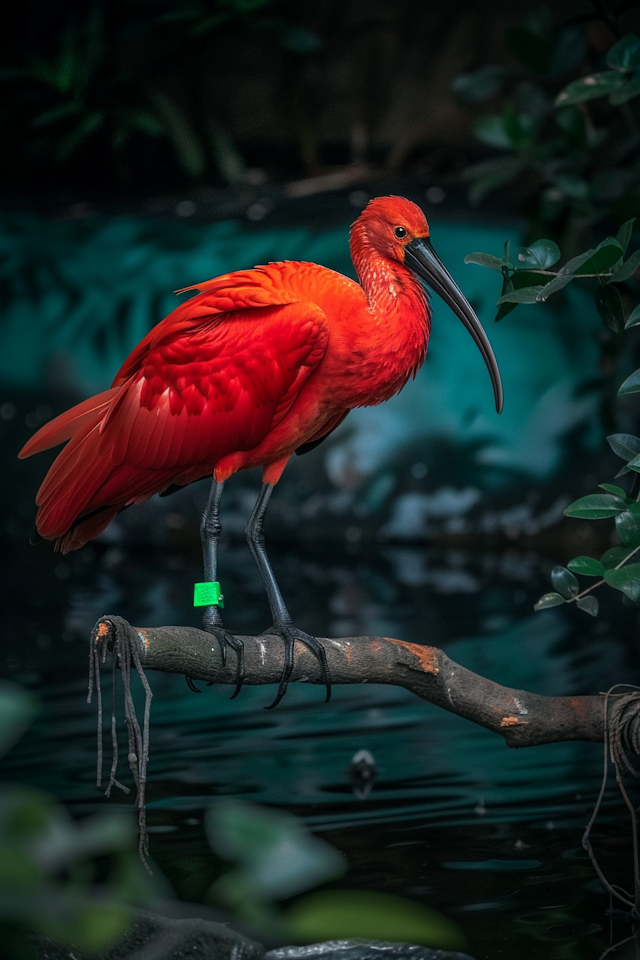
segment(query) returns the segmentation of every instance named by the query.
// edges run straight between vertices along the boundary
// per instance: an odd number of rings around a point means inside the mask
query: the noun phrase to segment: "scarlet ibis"
[[[490,372],[498,413],[502,408],[502,388],[495,356],[475,312],[432,247],[427,221],[419,206],[399,196],[372,199],[350,229],[350,250],[360,283],[315,263],[283,261],[231,273],[185,289],[199,291],[151,330],[125,361],[110,389],[75,406],[42,427],[20,451],[22,458],[68,441],[46,475],[37,495],[37,529],[63,553],[77,549],[104,530],[122,508],[212,474],[211,492],[201,523],[205,584],[214,591],[205,597],[203,627],[218,638],[224,655],[227,646],[236,651],[238,663],[236,696],[244,679],[243,643],[223,627],[217,578],[217,546],[221,530],[219,511],[224,482],[236,471],[261,465],[264,482],[246,528],[247,543],[264,582],[275,631],[285,642],[285,667],[273,707],[283,698],[293,668],[295,640],[305,643],[318,657],[329,700],[331,680],[322,643],[293,624],[268,560],[262,526],[271,493],[293,452],[304,453],[334,431],[352,408],[377,404],[398,393],[424,362],[431,326],[431,309],[423,281],[439,294],[468,328]]]

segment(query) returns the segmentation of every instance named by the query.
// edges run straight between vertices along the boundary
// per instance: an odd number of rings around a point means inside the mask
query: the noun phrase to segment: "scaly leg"
[[[217,582],[217,551],[221,528],[219,516],[220,505],[223,489],[223,483],[218,482],[213,478],[207,505],[201,519],[200,530],[203,553],[205,582],[212,583]],[[219,605],[204,606],[203,623],[205,631],[216,636],[220,644],[223,665],[226,661],[227,645],[236,652],[237,660],[236,687],[231,699],[235,698],[239,693],[245,676],[244,653],[244,645],[242,641],[225,630]],[[187,677],[188,685],[193,689],[192,684]]]
[[[245,530],[248,546],[257,565],[265,587],[273,619],[273,628],[266,633],[276,633],[282,637],[285,645],[285,666],[276,697],[267,709],[272,709],[277,705],[285,694],[294,664],[295,641],[298,640],[307,645],[317,656],[327,693],[326,702],[331,698],[331,679],[325,650],[319,640],[296,627],[287,609],[267,556],[263,528],[263,519],[273,488],[273,484],[263,483],[261,491]]]

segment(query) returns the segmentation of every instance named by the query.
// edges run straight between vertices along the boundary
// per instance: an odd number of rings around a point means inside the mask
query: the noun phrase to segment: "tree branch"
[[[364,636],[335,639],[323,639],[333,684],[362,683],[383,683],[402,686],[423,699],[500,734],[509,746],[519,747],[571,740],[603,742],[605,696],[549,697],[502,686],[455,663],[440,649],[383,637]],[[183,674],[200,681],[235,684],[236,658],[231,653],[223,666],[218,640],[198,628],[178,627],[132,628],[118,617],[103,617],[94,628],[94,641],[112,646],[117,630],[126,624],[130,642],[138,645],[137,651],[143,668]],[[264,635],[259,637],[241,637],[245,645],[246,685],[279,683],[284,665],[283,642],[278,636]],[[292,681],[323,684],[318,663],[309,649],[298,642]]]

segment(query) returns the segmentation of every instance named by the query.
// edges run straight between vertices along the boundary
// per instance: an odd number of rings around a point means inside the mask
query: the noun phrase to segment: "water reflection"
[[[402,893],[463,918],[477,957],[598,957],[607,942],[600,923],[606,903],[578,843],[597,792],[602,749],[594,744],[566,743],[509,751],[499,737],[392,686],[337,687],[328,708],[318,687],[295,684],[274,713],[262,710],[271,698],[264,688],[245,688],[237,701],[229,702],[230,688],[212,687],[195,697],[179,676],[157,675],[150,676],[154,692],[148,794],[153,853],[182,896],[197,898],[199,884],[186,880],[196,869],[215,870],[210,857],[203,866],[201,813],[215,795],[228,794],[294,810],[347,854],[351,865],[348,884]],[[298,554],[274,552],[274,567],[297,622],[318,635],[380,634],[443,646],[454,660],[501,683],[545,694],[591,693],[638,675],[638,651],[629,643],[635,614],[611,600],[598,621],[563,607],[533,615],[532,604],[544,588],[544,563],[534,555],[475,555],[387,545],[383,550]],[[201,576],[197,550],[130,551],[115,543],[62,559],[46,551],[15,551],[14,582],[39,579],[38,604],[25,604],[25,591],[16,590],[9,600],[4,672],[39,689],[45,707],[34,728],[4,764],[4,776],[45,787],[82,814],[107,801],[95,791],[95,713],[85,702],[87,639],[93,622],[106,612],[118,612],[138,625],[199,622],[190,602],[191,584]],[[257,633],[268,625],[268,610],[259,578],[243,544],[232,539],[223,546],[227,625],[241,633]],[[598,844],[606,867],[627,883],[628,836],[620,802],[610,790]],[[375,758],[376,777],[370,792],[354,790],[353,757],[363,750]],[[537,955],[532,943],[552,945]]]

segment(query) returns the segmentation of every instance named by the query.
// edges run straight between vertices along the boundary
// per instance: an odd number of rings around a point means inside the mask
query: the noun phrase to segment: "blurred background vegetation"
[[[15,454],[35,428],[77,400],[107,386],[125,354],[175,304],[171,290],[229,270],[279,258],[315,260],[348,273],[347,228],[371,196],[392,192],[407,195],[426,208],[437,249],[488,328],[505,378],[505,414],[495,417],[487,374],[466,333],[437,301],[428,363],[401,395],[379,408],[355,411],[331,440],[287,469],[269,518],[271,538],[287,544],[275,560],[296,616],[318,635],[382,633],[420,642],[460,641],[459,659],[503,682],[551,693],[582,693],[638,674],[637,613],[640,565],[618,583],[602,559],[631,559],[640,543],[640,511],[631,482],[640,454],[636,396],[616,394],[638,366],[640,166],[640,61],[632,41],[625,56],[612,53],[626,36],[640,35],[640,0],[555,0],[545,6],[501,0],[318,0],[313,5],[286,0],[30,0],[12,9],[13,24],[0,33],[0,436],[5,454],[0,472],[0,527],[6,535],[3,672],[44,695],[45,716],[3,760],[14,782],[0,798],[0,844],[14,859],[4,875],[6,893],[22,870],[31,885],[3,922],[19,946],[32,930],[52,931],[23,901],[71,896],[62,942],[82,938],[83,917],[106,892],[137,906],[148,904],[145,881],[123,893],[117,884],[133,870],[129,827],[116,823],[110,843],[92,846],[47,793],[28,792],[44,785],[83,816],[106,802],[89,783],[94,741],[80,691],[88,633],[96,618],[112,607],[133,622],[195,622],[189,584],[199,577],[198,515],[207,493],[203,485],[127,512],[95,543],[68,559],[27,547],[45,457],[17,464]],[[438,724],[425,745],[423,710],[372,690],[344,694],[347,713],[313,711],[300,689],[270,740],[249,692],[241,706],[199,698],[159,677],[162,695],[155,701],[149,810],[161,863],[183,899],[211,899],[233,913],[242,897],[264,928],[277,922],[281,907],[267,900],[257,880],[278,856],[247,866],[247,831],[274,840],[299,828],[233,807],[206,812],[213,794],[242,796],[331,822],[342,811],[352,886],[390,892],[452,912],[484,884],[496,892],[493,906],[458,916],[499,955],[538,956],[540,945],[508,925],[511,875],[471,873],[464,895],[450,848],[467,816],[461,864],[500,857],[536,878],[537,861],[520,859],[529,844],[547,865],[571,852],[573,833],[551,843],[537,828],[522,842],[521,823],[534,823],[553,789],[568,796],[567,815],[583,823],[595,755],[567,745],[562,764],[518,754],[518,765],[476,732]],[[430,843],[440,844],[438,883],[426,885],[423,847],[395,838],[402,855],[377,868],[367,827],[373,808],[353,801],[346,771],[353,751],[373,743],[368,723],[380,724],[375,756],[385,774],[375,791],[390,820],[438,811]],[[240,632],[258,633],[267,623],[261,587],[240,540],[259,480],[243,476],[230,483],[224,506],[225,591],[231,624]],[[576,612],[578,575],[603,577],[606,568],[616,605],[604,596],[598,622]],[[557,896],[569,902],[580,883],[580,912],[591,924],[601,905],[589,866]],[[555,574],[555,608],[529,622],[545,573],[571,557],[583,563]],[[344,929],[318,926],[328,906],[319,893],[294,920],[314,938]],[[62,831],[64,889],[40,849],[50,822]],[[613,525],[562,519],[569,502],[586,494],[603,499],[588,508]],[[598,276],[554,275],[590,248]],[[475,817],[486,817],[485,801],[501,832],[478,847]],[[453,947],[463,941],[436,916],[428,942]],[[565,956],[596,957],[604,947],[597,930],[588,950],[577,933]],[[211,866],[207,838],[219,859],[236,864],[226,880]],[[549,270],[556,294],[546,304],[536,270]],[[393,915],[374,899],[362,906],[366,930],[373,913]],[[619,469],[624,459],[622,487],[593,493]],[[615,430],[622,439],[608,451],[603,437]],[[552,929],[541,903],[540,932]]]
[[[317,175],[344,164],[371,164],[376,170],[419,174],[446,183],[455,182],[471,161],[514,147],[510,161],[473,171],[475,202],[492,187],[515,180],[530,216],[547,221],[558,217],[562,190],[582,215],[590,214],[582,174],[589,166],[603,168],[591,198],[593,202],[635,187],[633,177],[612,186],[612,174],[630,166],[637,130],[632,107],[616,116],[613,152],[599,133],[601,115],[565,113],[549,123],[554,88],[563,78],[596,69],[608,48],[638,20],[634,0],[559,0],[552,5],[520,9],[505,0],[455,1],[445,5],[422,4],[417,0],[324,0],[309,6],[289,0],[147,0],[51,2],[33,0],[14,8],[15,26],[2,35],[2,149],[0,176],[5,190],[50,196],[53,191],[79,199],[100,198],[247,182],[267,177],[277,182]],[[489,116],[477,121],[479,105],[492,97],[501,100],[502,120]],[[539,195],[552,180],[557,193]]]

